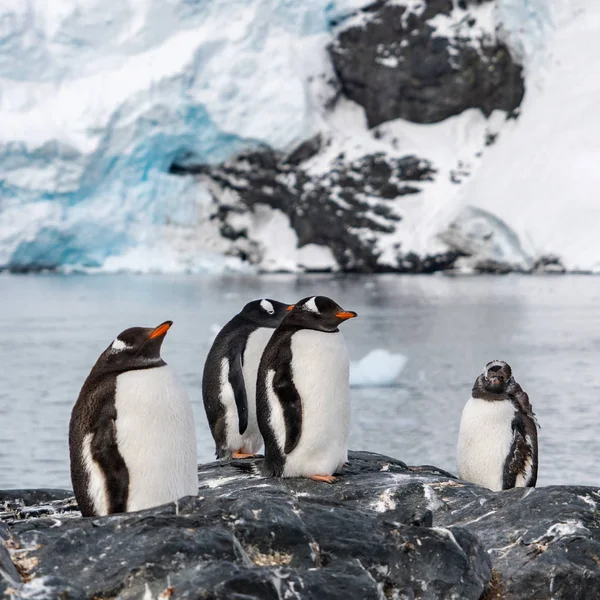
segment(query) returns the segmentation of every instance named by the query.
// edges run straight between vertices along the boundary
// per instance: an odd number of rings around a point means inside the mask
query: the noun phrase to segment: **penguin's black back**
[[[227,455],[225,408],[221,402],[221,363],[224,357],[232,364],[236,355],[243,356],[249,336],[257,329],[258,325],[249,322],[238,314],[231,319],[221,330],[215,339],[207,356],[203,372],[202,386],[203,402],[213,437],[215,441],[217,458],[222,458]]]
[[[286,429],[286,446],[296,443],[300,436],[302,423],[302,409],[301,400],[293,382],[291,369],[292,361],[292,351],[291,347],[292,337],[301,328],[297,327],[280,327],[275,330],[263,353],[259,366],[257,378],[256,404],[258,425],[265,444],[265,457],[262,466],[265,473],[272,476],[282,476],[285,464],[285,456],[278,444],[270,420],[271,412],[267,393],[267,373],[273,369],[282,381],[273,381],[277,398],[281,402]]]
[[[84,462],[83,455],[84,441],[87,434],[93,434],[90,450],[93,458],[103,473],[107,492],[108,513],[126,512],[127,508],[129,481],[129,475],[126,464],[118,449],[116,433],[116,392],[118,375],[131,370],[143,370],[167,365],[161,358],[153,362],[135,361],[111,362],[111,346],[109,346],[98,359],[84,383],[72,412],[69,427],[69,447],[72,485],[76,499],[83,516],[93,516],[95,512],[92,500],[88,494],[89,478]]]
[[[76,499],[83,516],[91,516],[95,514],[93,503],[88,493],[89,477],[84,464],[83,455],[84,438],[90,433],[94,434],[91,447],[92,455],[104,473],[107,488],[111,491],[107,496],[109,513],[126,511],[129,482],[129,474],[124,461],[118,450],[114,425],[117,415],[115,403],[116,397],[116,382],[119,372],[98,372],[95,366],[84,383],[71,415],[69,430],[69,443],[72,483]]]
[[[531,460],[531,474],[529,480],[526,484],[527,487],[535,487],[537,483],[538,465],[538,439],[537,422],[528,395],[512,377],[508,382],[507,394],[516,409],[512,425],[514,433],[513,440],[509,454],[510,458],[505,464],[503,480],[503,489],[509,489],[514,487],[517,475],[524,472],[527,461]]]

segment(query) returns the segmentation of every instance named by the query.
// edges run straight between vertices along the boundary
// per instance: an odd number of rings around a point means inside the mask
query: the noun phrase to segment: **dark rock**
[[[429,161],[413,156],[391,157],[381,153],[366,155],[354,160],[348,160],[342,155],[338,156],[325,173],[315,174],[305,167],[305,161],[316,153],[323,142],[319,136],[308,141],[288,156],[271,150],[252,151],[217,166],[202,165],[192,166],[172,165],[171,173],[203,175],[212,190],[216,206],[213,218],[219,221],[221,235],[233,242],[234,253],[246,260],[260,265],[262,240],[252,240],[245,226],[240,226],[238,216],[256,210],[261,204],[280,211],[289,216],[290,224],[298,236],[298,247],[313,244],[329,247],[340,269],[346,272],[430,272],[449,268],[458,255],[452,252],[408,261],[399,251],[397,262],[390,264],[382,262],[377,242],[381,237],[394,233],[401,216],[401,200],[403,196],[420,193],[419,183],[433,180],[435,170]],[[236,193],[237,203],[231,203],[232,192]]]
[[[533,269],[534,272],[539,273],[562,274],[566,272],[566,270],[559,256],[553,255],[545,255],[540,257],[534,262]]]
[[[514,111],[519,105],[525,92],[521,66],[515,63],[506,45],[496,39],[493,31],[485,35],[474,34],[474,17],[459,19],[453,12],[452,0],[426,0],[423,12],[413,11],[395,2],[377,2],[362,10],[360,18],[343,23],[335,41],[328,49],[344,93],[365,108],[369,126],[373,127],[385,121],[401,118],[420,123],[433,123],[458,114],[469,108],[480,108],[487,117],[495,109]],[[438,35],[430,19],[446,15],[455,19],[452,38]],[[461,8],[465,9],[480,2],[463,2]]]
[[[24,490],[15,489],[13,490],[0,490],[0,504],[7,506],[33,506],[58,500],[63,500],[73,495],[69,492],[64,490],[54,489]]]
[[[298,165],[316,155],[320,151],[323,141],[322,136],[319,134],[301,143],[286,159],[286,163],[290,165]]]
[[[400,461],[366,453],[353,453],[349,468],[334,486],[306,480],[266,480],[257,476],[247,476],[228,463],[213,463],[199,467],[199,496],[146,511],[103,518],[75,519],[39,518],[20,519],[16,512],[10,529],[16,544],[10,553],[21,562],[28,585],[48,577],[58,577],[76,590],[83,590],[87,598],[102,597],[141,598],[149,588],[153,598],[174,592],[176,598],[260,599],[301,598],[375,599],[401,597],[441,598],[445,597],[480,598],[491,575],[490,561],[481,543],[465,529],[430,528],[432,511],[417,505],[423,497],[421,479],[448,481],[448,477],[434,469],[412,472]]]
[[[19,586],[22,582],[22,578],[11,558],[10,554],[7,548],[15,545],[8,527],[5,523],[0,522],[0,538],[1,542],[0,549],[0,592],[10,586]]]
[[[600,489],[575,486],[519,489],[496,493],[461,481],[446,472],[431,466],[409,467],[396,459],[364,452],[353,452],[337,483],[328,485],[302,479],[267,479],[241,472],[232,462],[212,463],[199,466],[199,496],[184,498],[175,503],[136,513],[100,518],[24,518],[15,510],[11,520],[8,549],[29,587],[48,588],[50,582],[65,594],[38,598],[94,598],[118,596],[121,600],[145,597],[231,600],[302,599],[465,598],[532,598],[577,599],[600,597],[600,516]]]

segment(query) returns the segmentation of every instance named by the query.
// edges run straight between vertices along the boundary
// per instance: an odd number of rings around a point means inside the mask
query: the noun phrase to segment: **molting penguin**
[[[528,396],[513,378],[511,368],[506,362],[495,360],[487,364],[483,372],[476,380],[472,390],[472,396],[463,409],[458,441],[457,458],[460,478],[496,491],[517,487],[536,487],[538,460],[538,447],[537,424]]]
[[[259,427],[265,442],[265,459],[261,469],[269,476],[292,477],[302,476],[331,483],[336,479],[331,476],[347,462],[347,443],[349,431],[350,404],[349,399],[349,358],[344,338],[338,327],[343,321],[358,316],[353,312],[345,311],[331,299],[321,296],[304,298],[293,307],[274,333],[264,351],[259,368],[257,382],[257,411]]]
[[[187,394],[160,355],[161,344],[172,323],[168,321],[153,329],[137,327],[124,330],[101,355],[85,381],[71,415],[69,437],[72,482],[77,502],[84,516],[102,515],[143,509],[172,501],[184,496],[197,494],[196,438],[192,408]]]
[[[212,435],[215,441],[217,458],[245,458],[254,455],[261,447],[263,442],[256,418],[256,378],[259,362],[264,349],[274,330],[284,318],[289,305],[269,299],[262,299],[250,302],[224,326],[215,339],[205,362],[202,385],[203,400]]]

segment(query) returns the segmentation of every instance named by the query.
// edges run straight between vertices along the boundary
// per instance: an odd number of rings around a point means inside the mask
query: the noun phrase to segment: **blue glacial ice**
[[[189,155],[202,162],[219,162],[242,149],[264,144],[281,149],[292,147],[316,129],[306,75],[320,66],[330,20],[346,13],[362,2],[266,0],[178,0],[167,3],[155,0],[35,0],[25,3],[10,1],[0,4],[0,267],[55,266],[101,268],[109,256],[124,254],[141,245],[159,252],[192,234],[181,229],[196,227],[208,199],[190,179],[167,174],[172,161]],[[201,268],[208,263],[188,261],[188,268]],[[170,267],[168,260],[157,269]]]

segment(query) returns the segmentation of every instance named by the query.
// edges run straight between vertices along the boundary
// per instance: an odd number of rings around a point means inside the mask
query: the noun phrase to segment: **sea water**
[[[357,276],[227,275],[221,276],[49,275],[21,276],[1,275],[0,286],[0,488],[31,487],[70,487],[68,452],[68,421],[82,384],[99,355],[123,329],[133,326],[155,326],[168,319],[175,321],[164,342],[162,354],[182,380],[192,400],[196,421],[199,463],[213,460],[214,447],[202,405],[201,383],[204,360],[216,333],[247,301],[265,296],[290,303],[311,295],[326,295],[360,316],[342,325],[352,361],[358,361],[376,348],[406,357],[406,364],[393,383],[381,372],[382,387],[374,377],[367,387],[353,388],[350,448],[380,452],[412,464],[432,464],[456,473],[455,450],[461,413],[473,383],[487,361],[498,358],[511,363],[515,377],[529,395],[541,426],[539,484],[600,484],[600,435],[600,278],[580,276]]]

